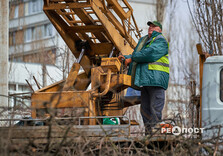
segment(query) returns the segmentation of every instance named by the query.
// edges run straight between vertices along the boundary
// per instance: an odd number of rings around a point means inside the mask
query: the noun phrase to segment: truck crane
[[[115,0],[44,0],[44,5],[43,10],[51,22],[63,39],[77,60],[73,65],[66,79],[46,87],[40,89],[34,92],[31,97],[32,118],[38,117],[39,110],[46,108],[84,108],[84,117],[107,116],[123,116],[126,110],[125,103],[120,97],[122,91],[131,85],[131,76],[127,75],[122,72],[123,68],[122,64],[116,57],[120,52],[123,54],[130,54],[136,45],[136,43],[132,36],[134,33],[136,38],[140,38],[140,32],[135,21],[132,8],[126,0],[119,1]],[[92,119],[84,124],[95,125],[97,121]],[[91,84],[91,89],[87,91],[87,87]],[[79,72],[81,66],[84,72]]]
[[[23,124],[28,126],[20,127],[13,127],[12,132],[7,128],[1,128],[1,132],[6,136],[11,135],[11,139],[25,139],[23,138],[45,139],[49,137],[49,126],[52,127],[52,134],[53,138],[63,138],[66,133],[68,125],[72,125],[68,135],[71,136],[79,136],[80,133],[89,136],[109,136],[121,139],[117,136],[130,136],[130,125],[137,125],[137,121],[131,121],[124,115],[128,107],[140,103],[138,100],[129,100],[124,98],[124,90],[131,86],[131,76],[124,73],[124,66],[116,56],[120,53],[124,55],[132,53],[136,45],[133,35],[137,38],[141,37],[139,30],[133,15],[133,9],[126,0],[116,1],[118,0],[44,0],[43,10],[72,53],[78,59],[73,64],[66,79],[37,90],[31,94],[31,113],[32,119],[26,119],[20,120]],[[81,110],[82,116],[57,116],[56,110],[61,109]],[[119,124],[115,125],[102,125],[104,118],[113,118],[120,120]],[[55,121],[57,125],[51,124]],[[33,125],[42,125],[40,126],[29,126]],[[83,69],[82,73],[79,68]]]

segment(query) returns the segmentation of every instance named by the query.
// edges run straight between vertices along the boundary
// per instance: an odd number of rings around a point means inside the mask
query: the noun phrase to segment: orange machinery
[[[132,36],[134,34],[136,38],[140,38],[140,34],[133,15],[133,10],[126,0],[116,1],[118,0],[44,0],[44,5],[43,10],[63,39],[77,60],[73,65],[66,80],[63,80],[51,85],[38,90],[33,93],[31,98],[32,102],[32,117],[36,119],[38,110],[44,108],[73,108],[77,109],[80,108],[84,109],[84,116],[90,117],[106,115],[107,116],[122,116],[126,110],[124,103],[119,96],[123,95],[123,90],[130,86],[131,86],[131,76],[122,73],[122,63],[116,57],[120,52],[124,55],[131,54],[136,45],[136,43]],[[95,125],[96,124],[94,119],[85,124]],[[80,67],[82,67],[84,72],[80,73]],[[87,89],[91,83],[91,89],[87,91]]]

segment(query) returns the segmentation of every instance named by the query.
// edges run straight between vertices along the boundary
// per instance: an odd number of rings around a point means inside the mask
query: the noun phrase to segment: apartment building
[[[55,30],[50,22],[43,12],[42,10],[43,6],[43,0],[10,0],[9,31],[9,61],[23,62],[42,63],[51,64],[55,64],[56,58],[56,48],[58,43],[57,40],[57,36]]]
[[[46,16],[42,10],[43,8],[43,0],[10,0],[9,4],[10,8],[9,19],[9,81],[9,95],[20,93],[29,92],[33,90],[27,85],[26,78],[34,90],[38,89],[33,79],[34,75],[38,82],[41,87],[48,85],[63,78],[62,71],[57,63],[59,52],[59,47],[63,46],[63,42],[60,38],[53,26]],[[9,101],[9,105],[12,106],[18,102],[17,100],[16,102],[14,96],[10,96]]]

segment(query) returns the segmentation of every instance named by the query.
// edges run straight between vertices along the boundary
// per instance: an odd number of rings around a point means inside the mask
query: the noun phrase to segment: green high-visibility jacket
[[[144,40],[147,39],[148,35],[145,36],[140,39],[132,55],[125,55],[125,58],[132,58],[132,62],[129,66],[128,75],[130,75],[134,74],[135,78],[134,83],[134,85],[138,87],[147,86],[158,86],[164,88],[165,90],[168,88],[169,74],[169,70],[168,49],[168,43],[161,33],[154,31],[149,39],[145,42]],[[130,72],[132,72],[133,61],[134,62],[136,63],[136,67],[135,74]],[[142,45],[142,49],[138,51],[137,48]],[[144,46],[140,43],[144,41]]]

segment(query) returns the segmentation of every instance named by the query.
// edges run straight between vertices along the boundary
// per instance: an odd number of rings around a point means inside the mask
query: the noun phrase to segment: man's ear
[[[159,32],[162,33],[162,30],[159,26],[158,29],[159,27]]]

